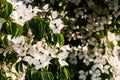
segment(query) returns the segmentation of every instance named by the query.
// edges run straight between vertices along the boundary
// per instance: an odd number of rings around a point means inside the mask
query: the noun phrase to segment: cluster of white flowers
[[[59,48],[55,46],[48,46],[45,40],[46,39],[42,39],[42,40],[37,42],[34,44],[28,43],[28,42],[30,39],[24,36],[22,36],[11,39],[11,35],[8,35],[8,40],[12,42],[12,44],[8,47],[6,49],[0,48],[0,55],[2,52],[5,58],[8,52],[13,50],[14,51],[17,53],[20,59],[20,60],[18,58],[18,62],[21,61],[21,60],[25,61],[29,63],[29,65],[34,65],[36,70],[43,68],[49,67],[49,64],[51,64],[51,60],[57,58],[58,61],[61,67],[70,65],[66,62],[66,58],[68,57],[69,52],[66,50],[70,50],[69,46],[67,45],[65,45]],[[37,16],[38,11],[39,13],[46,12],[46,14],[49,10],[49,6],[48,4],[44,5],[42,9],[39,9],[39,8],[35,6],[34,8],[30,5],[26,6],[23,2],[24,1],[16,0],[8,0],[13,6],[14,9],[13,10],[12,14],[10,16],[13,20],[15,22],[23,26],[24,25],[26,21],[30,20],[35,16]],[[64,27],[62,19],[57,17],[58,15],[57,11],[53,11],[51,15],[47,18],[50,19],[50,25],[49,25],[51,29],[52,29],[54,33],[60,33],[60,30]],[[19,80],[23,80],[24,76],[25,78],[25,73],[18,74],[18,77],[14,76],[13,76],[16,72],[16,71],[11,69],[8,73],[7,68],[3,67],[8,77],[11,76],[12,76],[12,79],[14,80],[19,77],[20,77]],[[0,28],[1,30],[2,25],[5,21],[4,19],[0,18]],[[26,0],[27,2],[31,2],[33,0]],[[43,15],[42,17],[44,17]],[[15,67],[14,65],[13,67]],[[25,66],[24,67],[25,69]]]
[[[118,80],[120,79],[119,74],[119,61],[120,63],[119,56],[119,51],[120,47],[118,45],[118,41],[120,41],[120,35],[116,35],[116,33],[113,33],[108,30],[106,35],[107,39],[105,37],[101,39],[101,43],[96,43],[96,38],[93,38],[93,34],[94,32],[98,32],[104,30],[105,30],[105,24],[109,25],[113,24],[112,22],[118,18],[120,14],[119,10],[120,6],[119,4],[119,0],[103,0],[103,6],[102,6],[98,4],[96,5],[97,2],[92,0],[88,0],[84,1],[87,3],[83,3],[83,7],[82,5],[78,5],[77,6],[76,4],[76,0],[72,0],[74,1],[69,1],[73,4],[75,4],[76,6],[75,7],[77,8],[71,9],[75,12],[74,13],[71,18],[67,15],[66,15],[65,19],[71,22],[68,24],[68,28],[66,28],[66,34],[65,36],[68,37],[68,41],[74,40],[78,39],[82,42],[80,44],[83,46],[83,44],[89,44],[94,46],[96,48],[92,49],[92,52],[89,51],[89,49],[84,52],[84,51],[81,53],[78,52],[78,56],[81,61],[83,59],[84,64],[88,66],[89,66],[92,61],[94,64],[91,69],[88,73],[92,75],[92,80],[101,80],[100,75],[103,73],[110,74],[110,72],[113,72],[114,78],[113,80]],[[71,64],[77,64],[78,62],[76,58],[77,55],[76,54],[70,56],[70,60]],[[100,45],[103,44],[105,45],[105,49],[104,49],[96,47],[99,45]],[[113,47],[114,47],[113,50],[109,47],[108,48],[109,42],[112,43]],[[81,1],[77,4],[82,4],[82,1],[78,0]],[[80,47],[79,45],[78,49],[81,48],[85,48],[85,47]],[[81,80],[81,76],[83,73],[79,75]],[[84,80],[87,78],[85,77],[82,78]],[[88,76],[85,73],[84,71],[84,75],[85,75]],[[116,26],[112,26],[115,28],[116,28]],[[104,52],[104,50],[108,51],[106,52]],[[86,47],[88,48],[90,47],[88,46]],[[67,31],[67,29],[68,29],[70,30]],[[70,25],[71,25],[71,27],[69,26]],[[73,16],[74,14],[74,18]],[[78,25],[77,23],[78,21]],[[84,21],[86,22],[83,22]],[[119,25],[119,22],[118,23]],[[108,63],[110,64],[107,64]]]
[[[74,48],[74,50],[77,52],[73,55],[72,53],[72,58],[70,54],[70,60],[69,62],[72,64],[77,65],[78,62],[82,60],[84,62],[80,64],[82,64],[87,66],[87,67],[92,64],[91,68],[89,70],[85,71],[81,69],[78,73],[79,73],[79,79],[82,80],[80,79],[85,80],[86,80],[88,75],[91,75],[91,79],[94,80],[101,80],[101,78],[102,80],[101,75],[105,73],[105,74],[110,75],[110,68],[112,70],[111,66],[108,64],[107,63],[107,56],[104,54],[103,56],[103,49],[94,48],[96,49],[94,49],[94,53],[90,53],[88,50],[88,46],[87,45],[83,47],[79,46],[78,48]],[[77,57],[78,55],[78,60],[76,59]]]
[[[33,64],[35,65],[35,67],[37,70],[41,68],[44,68],[50,64],[50,60],[54,58],[58,58],[58,60],[60,64],[60,66],[68,66],[68,64],[65,60],[67,57],[69,53],[68,54],[67,49],[69,49],[69,46],[64,47],[66,46],[61,47],[61,52],[57,52],[60,51],[54,46],[51,47],[47,45],[47,44],[43,38],[42,40],[37,42],[37,43],[32,45],[27,43],[27,38],[23,36],[13,39],[8,38],[10,39],[8,40],[11,40],[13,43],[12,47],[14,51],[16,51],[19,56],[23,57],[23,60],[29,63],[30,65]]]
[[[52,29],[54,33],[60,33],[62,28],[64,27],[63,20],[62,22],[61,18],[57,18],[58,16],[58,15],[57,11],[52,11],[51,10],[52,14],[53,15],[49,16],[50,20],[50,25],[49,25],[51,29]]]
[[[106,57],[109,63],[112,67],[111,69],[114,75],[115,76],[113,76],[115,80],[116,80],[120,79],[120,72],[117,70],[120,70],[120,61],[119,54],[120,56],[119,50],[120,52],[120,46],[118,46],[118,41],[120,41],[120,35],[116,35],[115,33],[110,32],[109,31],[107,36],[108,42],[110,41],[111,42],[115,45],[114,46],[113,50],[110,50],[112,49],[107,46],[106,47],[106,54],[107,52]],[[107,43],[107,42],[106,41],[106,43]],[[109,44],[108,43],[108,45],[109,45]]]
[[[111,75],[111,71],[114,77],[109,79],[112,80],[119,80],[120,78],[120,57],[119,59],[120,53],[120,48],[118,45],[118,41],[120,41],[120,35],[116,35],[116,34],[109,31],[107,31],[107,34],[101,39],[101,43],[96,43],[96,38],[93,38],[92,34],[94,33],[92,32],[97,32],[101,31],[105,29],[105,24],[109,25],[112,24],[113,18],[118,18],[120,14],[118,0],[114,0],[110,1],[109,0],[105,0],[106,5],[107,3],[107,8],[106,6],[104,7],[97,5],[96,4],[93,0],[88,0],[86,1],[86,5],[81,5],[78,9],[79,4],[81,4],[82,0],[72,0],[74,1],[69,0],[67,0],[76,6],[78,7],[74,9],[73,14],[74,12],[74,17],[69,17],[66,12],[61,13],[60,16],[65,17],[66,20],[70,21],[70,24],[66,25],[64,25],[62,20],[59,16],[58,12],[49,9],[49,5],[48,4],[44,5],[42,9],[40,9],[37,7],[32,8],[31,4],[27,6],[21,1],[17,0],[9,0],[12,4],[14,9],[13,14],[12,12],[11,17],[13,20],[23,26],[25,22],[31,19],[39,13],[47,13],[48,11],[52,14],[50,15],[42,15],[42,17],[44,17],[48,18],[50,23],[49,25],[51,29],[52,29],[54,33],[61,33],[61,29],[65,28],[68,29],[67,27],[71,26],[71,27],[65,34],[67,33],[66,37],[68,37],[68,41],[72,40],[80,39],[81,42],[79,46],[70,48],[67,44],[60,48],[61,53],[60,51],[59,53],[59,49],[54,46],[48,46],[45,40],[43,39],[39,41],[32,45],[33,44],[28,43],[29,39],[24,36],[20,36],[20,37],[15,39],[11,39],[11,36],[8,36],[8,39],[13,42],[12,47],[10,47],[4,50],[3,48],[0,49],[0,53],[4,52],[4,56],[6,56],[7,52],[11,50],[14,50],[23,60],[27,62],[31,65],[34,65],[36,70],[47,67],[51,64],[51,60],[55,58],[57,58],[60,65],[61,66],[68,66],[68,63],[64,60],[69,57],[69,60],[70,64],[75,65],[79,64],[79,60],[84,62],[80,64],[84,64],[86,66],[92,65],[90,69],[91,70],[85,71],[81,69],[80,69],[78,73],[79,75],[79,79],[86,80],[88,75],[91,75],[91,80],[102,80],[101,75],[104,74]],[[5,20],[1,18],[0,21],[0,28],[1,30],[1,26],[5,21]],[[91,51],[89,48],[89,44],[94,46],[94,47]],[[102,44],[104,44],[104,49],[97,46]],[[69,54],[73,48],[74,52],[75,50],[75,54]],[[112,50],[109,46],[110,46],[109,43],[111,43],[114,47]],[[30,3],[33,1],[31,0],[25,0],[26,2]],[[83,21],[86,21],[86,24],[83,23]],[[62,3],[62,1],[60,5],[61,7]],[[84,47],[83,43],[84,44],[86,45]]]
[[[2,64],[2,67],[6,73],[7,76],[12,78],[12,80],[16,80],[16,79],[20,80],[24,80],[25,72],[17,73],[14,67],[16,66],[12,66],[11,70],[10,68],[5,65],[7,64]],[[24,68],[26,68],[25,66]],[[20,58],[19,57],[19,59],[20,59]],[[15,76],[15,74],[16,74],[16,75]]]
[[[33,7],[31,5],[27,6],[25,4],[24,5],[22,1],[18,1],[20,2],[11,2],[13,6],[14,10],[11,15],[11,18],[15,20],[14,21],[23,26],[26,21],[30,20],[35,16],[36,16],[37,13],[41,11],[38,7],[31,8]]]
[[[17,53],[19,57],[17,61],[18,62],[22,61],[21,60],[26,62],[30,65],[32,66],[33,64],[36,70],[43,68],[48,68],[49,66],[50,63],[51,65],[51,60],[54,59],[58,58],[57,59],[61,67],[65,66],[69,66],[70,65],[66,62],[66,58],[67,58],[69,53],[68,50],[70,51],[70,49],[69,45],[65,45],[58,49],[57,47],[53,46],[48,46],[46,42],[45,43],[45,39],[41,39],[43,40],[39,41],[35,44],[32,44],[34,45],[28,43],[28,39],[29,40],[27,37],[23,36],[22,36],[15,38],[11,39],[11,35],[8,35],[8,39],[12,42],[11,46],[5,49],[1,48],[0,49],[0,53],[3,53],[4,57],[5,56],[7,55],[9,51],[13,50]],[[4,63],[2,66],[6,73],[6,74],[8,77],[11,76],[13,80],[20,78],[18,79],[20,80],[24,80],[25,76],[25,72],[18,73],[17,73],[15,69],[15,66],[16,62],[12,67],[12,69],[9,69]],[[22,64],[24,71],[25,71],[27,66],[23,65]],[[16,73],[17,76],[13,75]]]
[[[37,15],[38,12],[42,12],[40,13],[45,12],[49,11],[48,7],[49,9],[49,5],[47,4],[43,6],[43,9],[39,9],[38,7],[31,8],[33,7],[30,5],[26,6],[25,3],[24,5],[22,1],[17,1],[19,2],[11,2],[14,8],[14,10],[11,15],[11,16],[15,21],[16,22],[20,24],[20,25],[24,25],[25,22],[32,19],[33,17]],[[50,20],[50,25],[49,25],[51,29],[52,29],[54,33],[60,33],[61,29],[64,27],[63,20],[62,22],[61,18],[57,18],[58,14],[57,11],[52,11],[52,14],[49,16],[48,17]]]

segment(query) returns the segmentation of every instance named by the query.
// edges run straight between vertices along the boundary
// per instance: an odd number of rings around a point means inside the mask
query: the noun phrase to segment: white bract
[[[14,21],[23,26],[25,22],[31,19],[35,16],[36,16],[37,13],[42,11],[37,7],[32,8],[32,7],[30,4],[28,7],[24,4],[22,4],[24,3],[20,1],[18,2],[12,2],[14,9],[14,10],[11,15],[11,16],[14,20]]]
[[[48,11],[49,5],[50,4],[45,4],[43,7],[43,9],[46,13]]]
[[[58,14],[57,15],[57,11],[53,11],[55,12],[52,12],[52,17],[53,19],[57,18]]]
[[[49,25],[51,29],[52,29],[54,33],[60,33],[62,28],[64,27],[62,20],[59,18],[58,19],[52,20],[50,21],[50,25]]]

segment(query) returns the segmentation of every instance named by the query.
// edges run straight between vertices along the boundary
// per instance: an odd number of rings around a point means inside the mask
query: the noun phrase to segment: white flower
[[[32,63],[33,58],[29,56],[26,56],[22,59],[27,62],[31,65]]]
[[[52,47],[47,47],[46,49],[49,53],[52,58],[56,58],[57,56],[58,49],[57,49],[54,47],[50,48]]]
[[[35,58],[33,59],[38,59],[38,60],[42,58],[42,53],[40,53],[36,51],[33,52],[35,53],[30,53],[30,55],[33,54],[31,55]]]
[[[62,51],[68,51],[66,50],[70,51],[72,49],[68,46],[70,45],[65,45],[60,48]]]
[[[62,53],[58,53],[57,57],[59,62],[61,66],[68,66],[68,64],[69,63],[65,62],[65,58],[69,57],[68,56],[68,52],[60,52]]]
[[[8,40],[12,41],[14,44],[24,44],[27,38],[24,36],[22,36],[11,39],[12,36],[10,35],[8,35]]]
[[[84,55],[83,57],[83,54],[80,53],[78,54],[79,60],[83,59]]]
[[[60,31],[64,26],[62,21],[59,17],[59,19],[52,20],[50,21],[50,25],[49,25],[51,29],[52,29],[54,33],[60,33]]]
[[[37,65],[35,65],[35,69],[37,70],[43,67],[39,64]]]
[[[45,67],[49,65],[50,64],[50,60],[53,59],[48,55],[44,53],[41,57],[40,62],[42,67]]]
[[[77,59],[75,55],[71,54],[70,57],[69,61],[71,64],[75,64],[76,66],[77,62]]]
[[[77,73],[81,74],[79,75],[79,79],[86,80],[86,75],[84,71],[82,70],[81,70]]]
[[[59,61],[61,67],[62,66],[63,67],[64,66],[68,66],[68,63],[61,59],[57,60]]]
[[[111,33],[109,30],[107,34],[109,35],[107,36],[109,41],[113,41],[117,39],[116,38],[115,33]]]
[[[23,26],[25,22],[29,20],[35,16],[36,16],[37,12],[41,12],[40,8],[39,10],[38,7],[31,8],[33,7],[30,5],[28,7],[24,4],[22,4],[24,3],[20,1],[18,2],[14,2],[12,3],[15,10],[12,12],[11,16],[15,21],[16,22],[21,25]]]
[[[32,62],[33,65],[35,65],[36,70],[40,69],[41,67],[40,61],[36,59],[33,59]]]
[[[57,58],[62,59],[63,59],[67,58],[69,53],[65,51],[64,51],[60,53],[58,53]]]
[[[25,0],[26,3],[32,3],[34,1],[32,0]]]
[[[43,6],[43,8],[46,12],[48,10],[49,6],[49,4],[47,4]]]
[[[60,33],[60,31],[54,24],[50,23],[50,25],[49,25],[51,29],[52,29],[54,33]]]
[[[52,18],[54,19],[58,16],[57,11],[53,11],[55,12],[52,12]]]
[[[4,51],[3,55],[6,56],[7,53],[12,50],[12,47],[7,47]]]
[[[14,49],[17,53],[18,54],[20,55],[18,56],[26,56],[27,48],[26,50],[24,46],[16,47],[14,45]]]
[[[79,79],[82,80],[86,80],[86,75],[79,75]]]

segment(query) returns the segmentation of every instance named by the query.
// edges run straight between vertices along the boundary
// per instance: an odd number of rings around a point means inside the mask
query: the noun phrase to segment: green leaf
[[[6,17],[7,19],[9,17],[12,12],[13,8],[12,4],[8,2],[7,5],[7,10],[8,8],[7,12],[8,10]]]
[[[41,69],[41,76],[42,80],[54,80],[54,77],[52,73],[48,71],[44,70],[46,69]]]
[[[11,13],[12,13],[13,7],[11,3],[7,2],[5,1],[7,0],[0,0],[0,17],[7,19],[8,19]]]
[[[118,41],[118,46],[120,46],[120,41]]]
[[[10,34],[12,35],[12,38],[19,36],[23,33],[23,27],[20,25],[14,22],[12,22],[8,21],[4,23],[1,30],[3,33],[11,35]]]
[[[52,37],[50,33],[48,36],[47,34],[46,41],[49,46],[50,46],[50,45],[52,42]]]
[[[12,77],[8,77],[7,80],[13,80]]]
[[[32,80],[39,80],[39,73],[36,71],[34,70],[30,73],[32,73],[31,76]]]
[[[17,36],[18,30],[18,25],[16,23],[12,23],[12,25],[10,27],[10,31],[12,35],[12,38],[16,36]]]
[[[104,37],[106,35],[104,30],[100,30],[99,32],[101,37]]]
[[[47,75],[46,72],[42,71],[41,72],[41,76],[42,80],[49,80]]]
[[[22,62],[18,62],[15,67],[16,70],[19,74],[19,72],[23,72],[23,69]]]
[[[12,22],[12,26],[11,24],[10,29],[12,35],[12,39],[14,37],[20,36],[23,32],[23,27],[20,25],[16,23]]]
[[[25,78],[25,80],[32,80],[31,77],[31,70],[33,69],[28,67],[26,71]]]
[[[31,22],[27,21],[27,23],[26,21],[23,27],[23,35],[28,36],[29,27],[29,23]]]
[[[13,22],[8,21],[4,23],[2,28],[1,31],[6,34],[11,34],[12,36],[12,38],[19,36],[23,33],[23,27],[20,25],[14,22]]]
[[[58,38],[57,34],[53,34],[53,41],[55,46],[59,40],[59,36]]]
[[[48,79],[50,80],[54,80],[54,77],[52,73],[51,72],[47,72]]]
[[[4,35],[3,42],[4,45],[6,46],[10,46],[11,44],[11,42],[7,39],[7,35]]]
[[[61,47],[64,43],[64,36],[61,34],[57,34],[58,41],[57,39],[57,41],[60,45]]]
[[[4,23],[3,24],[1,30],[2,32],[6,34],[10,34],[10,29],[11,23],[12,22],[8,21]]]
[[[0,54],[0,62],[2,63],[4,60],[4,58],[3,54]]]
[[[23,27],[21,25],[17,24],[18,31],[17,32],[16,37],[22,35],[23,33]]]
[[[36,16],[29,21],[27,22],[29,23],[26,23],[28,28],[29,25],[29,29],[30,28],[32,32],[35,36],[35,38],[34,36],[35,40],[41,40],[42,38],[46,38],[48,34],[52,34],[50,33],[51,31],[49,27],[49,24],[47,20],[43,18],[38,17],[40,16]]]
[[[114,47],[114,44],[112,42],[108,42],[108,47],[112,49],[113,51]]]
[[[68,68],[62,67],[64,68],[60,68],[60,79],[63,80],[68,80],[70,75],[68,70],[66,69]]]
[[[6,56],[6,64],[10,64],[9,63],[13,65],[15,62],[16,64],[17,59],[18,61],[18,56],[16,52],[14,51],[9,52]]]
[[[64,36],[61,34],[53,34],[52,36],[53,38],[53,42],[55,46],[57,43],[61,46],[64,44]]]
[[[59,37],[60,39],[60,45],[64,45],[64,37],[61,33]]]
[[[67,68],[64,68],[64,73],[67,79],[68,80],[69,76],[70,76],[69,72]]]
[[[7,77],[4,70],[2,69],[0,69],[0,80],[7,80]]]

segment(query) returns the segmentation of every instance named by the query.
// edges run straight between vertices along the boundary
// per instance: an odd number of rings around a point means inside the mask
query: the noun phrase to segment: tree
[[[1,0],[0,3],[0,49],[0,79],[3,80],[9,79],[30,80],[95,80],[116,79],[114,80],[120,79],[119,74],[120,74],[119,70],[119,66],[120,60],[119,62],[120,39],[119,35],[120,31],[119,12],[119,0],[98,0],[100,1],[92,0],[61,0],[63,1],[55,0]]]

